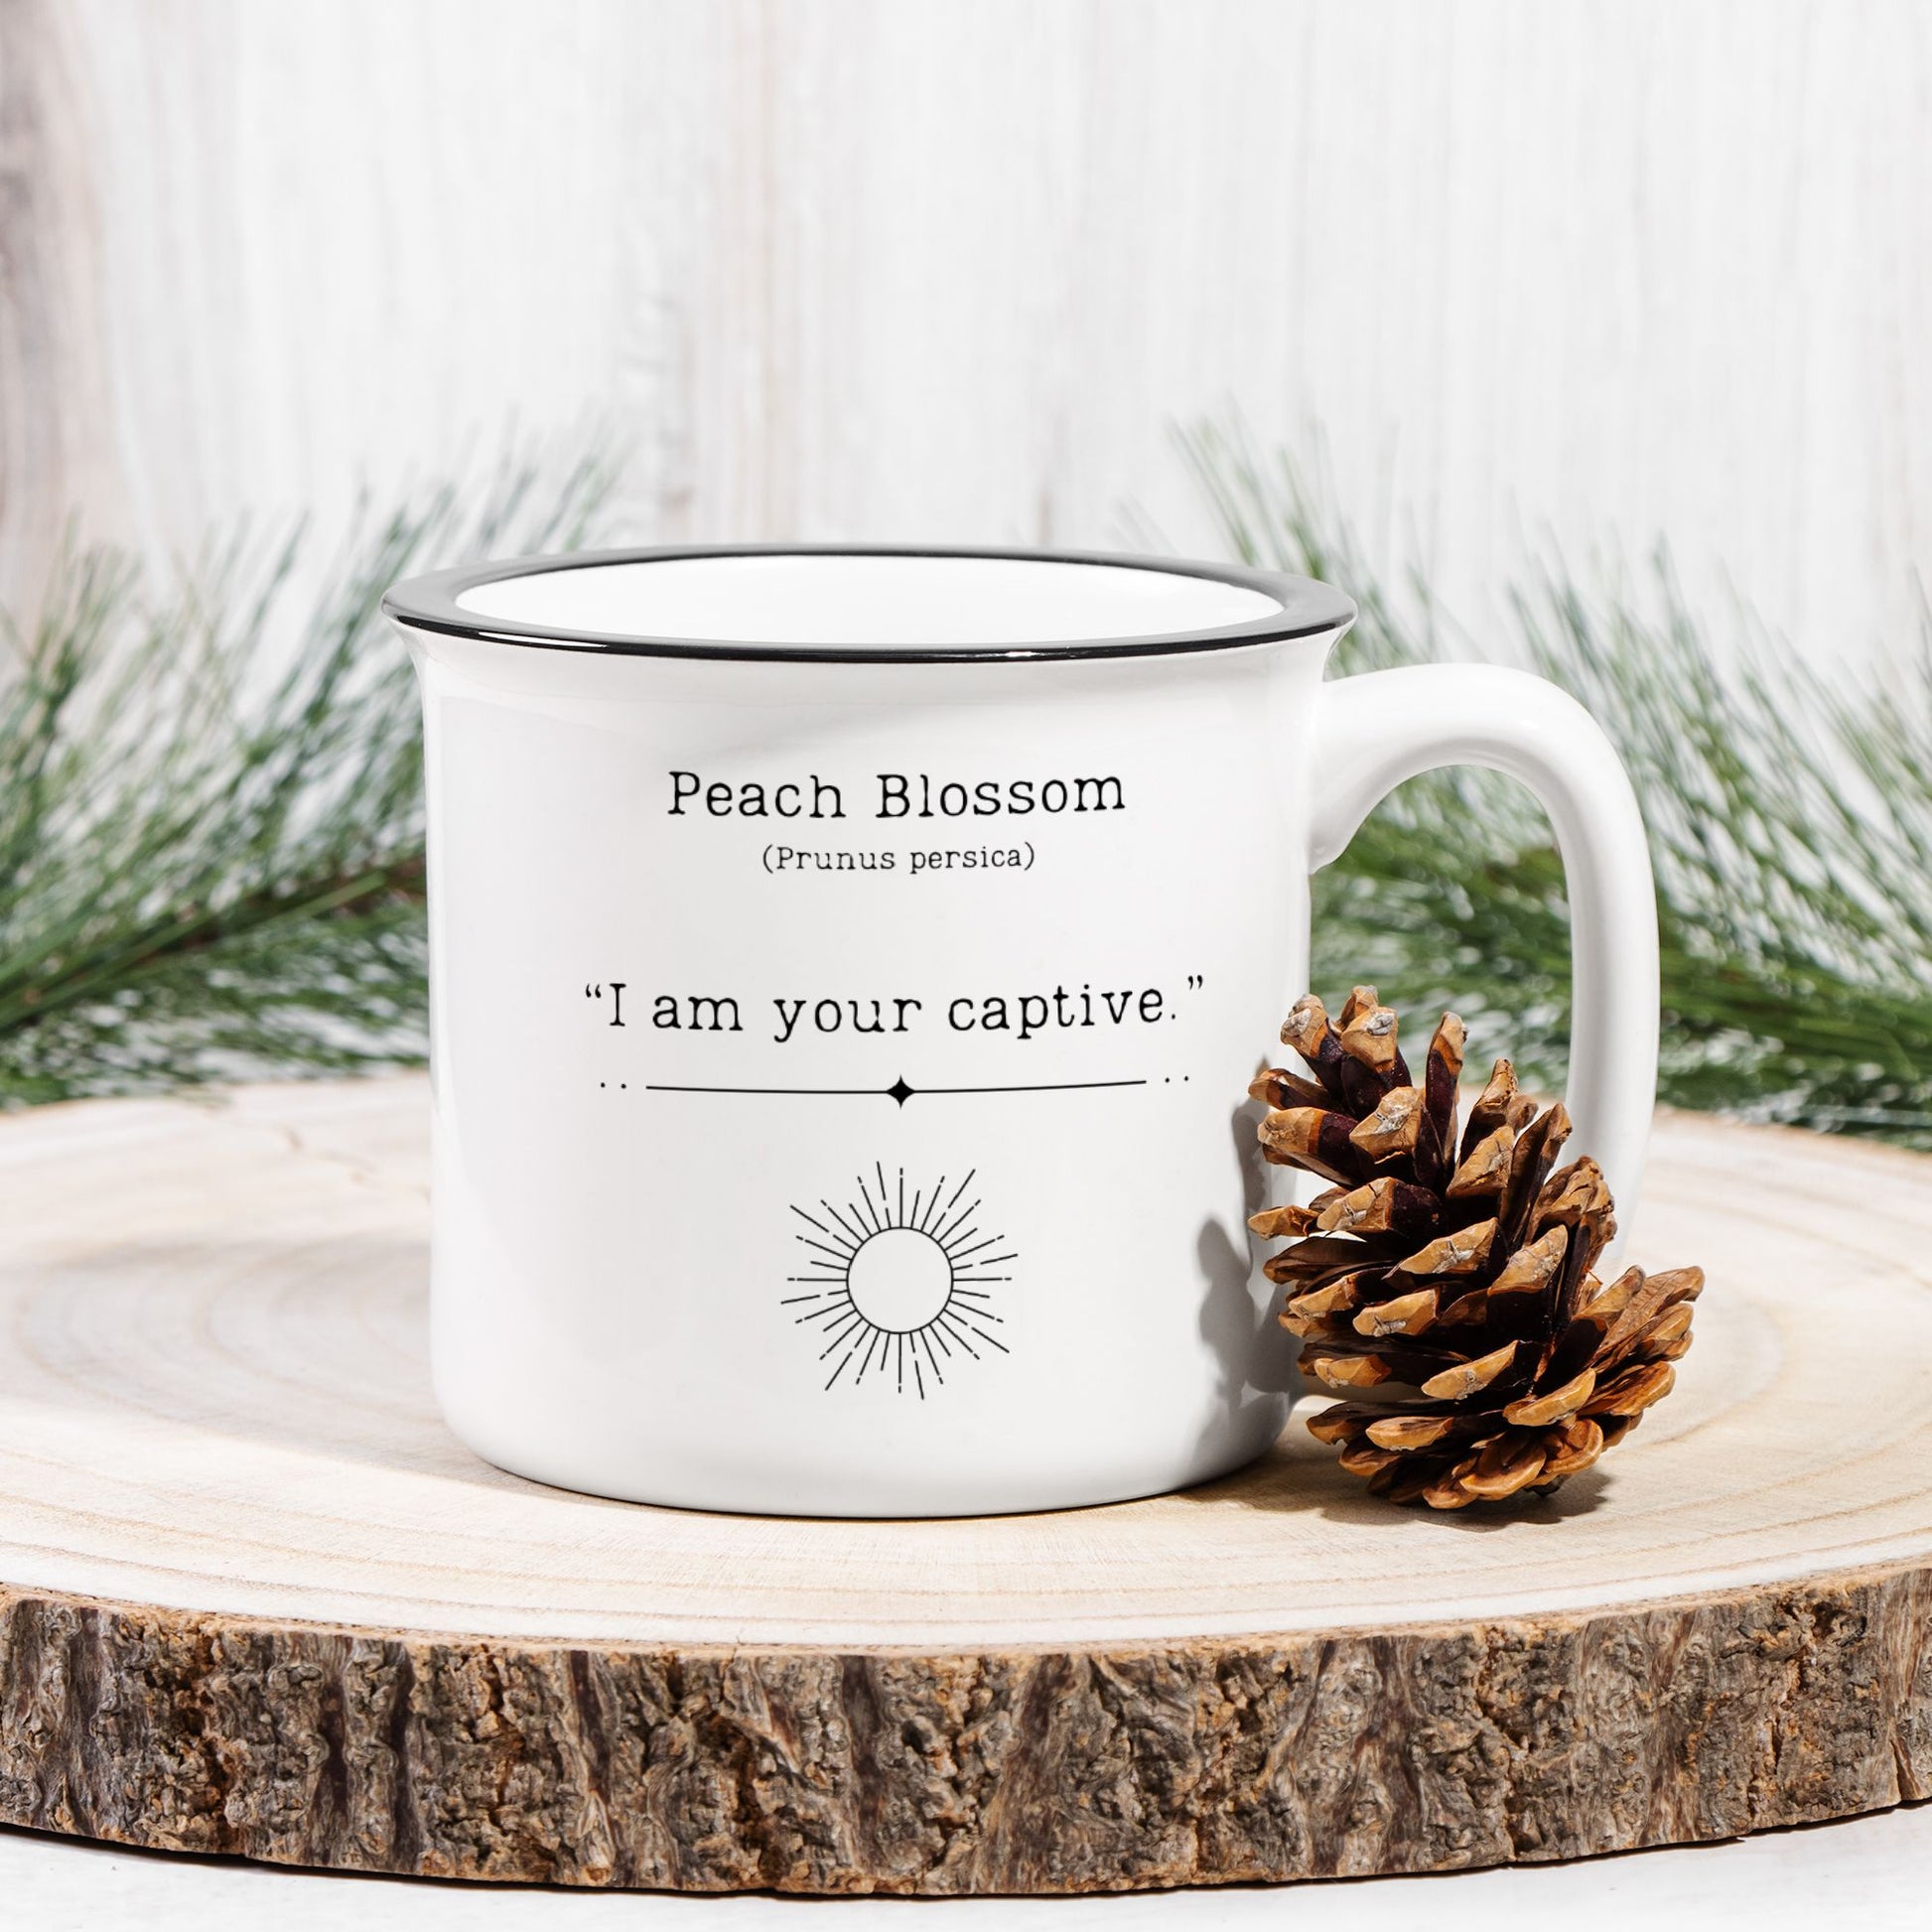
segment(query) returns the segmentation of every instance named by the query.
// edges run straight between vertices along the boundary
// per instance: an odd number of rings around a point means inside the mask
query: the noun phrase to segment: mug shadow
[[[1605,1501],[1606,1474],[1599,1466],[1575,1475],[1550,1496],[1474,1504],[1460,1511],[1434,1511],[1420,1505],[1395,1505],[1368,1493],[1365,1483],[1338,1468],[1331,1449],[1308,1436],[1302,1420],[1308,1410],[1299,1407],[1277,1445],[1254,1461],[1223,1477],[1175,1493],[1170,1500],[1175,1503],[1249,1509],[1269,1514],[1313,1516],[1350,1527],[1387,1531],[1438,1523],[1462,1534],[1490,1535],[1509,1531],[1521,1536],[1595,1512]]]
[[[1217,1367],[1217,1388],[1212,1416],[1200,1432],[1196,1448],[1204,1454],[1249,1410],[1265,1405],[1271,1410],[1303,1393],[1309,1386],[1297,1367],[1295,1339],[1280,1326],[1273,1288],[1258,1304],[1253,1285],[1257,1264],[1245,1234],[1245,1218],[1265,1205],[1268,1179],[1254,1131],[1263,1111],[1257,1103],[1245,1101],[1229,1114],[1229,1136],[1243,1190],[1243,1238],[1238,1242],[1219,1218],[1211,1215],[1202,1220],[1195,1239],[1195,1259],[1202,1290],[1197,1328]]]

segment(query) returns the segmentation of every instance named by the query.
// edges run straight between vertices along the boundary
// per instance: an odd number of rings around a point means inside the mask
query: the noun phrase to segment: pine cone
[[[1458,1139],[1455,1118],[1465,1031],[1453,1014],[1438,1027],[1418,1085],[1398,1049],[1396,1016],[1369,987],[1355,987],[1334,1026],[1313,995],[1299,1001],[1281,1033],[1315,1078],[1271,1067],[1249,1089],[1272,1109],[1258,1131],[1268,1161],[1309,1171],[1334,1184],[1309,1205],[1269,1209],[1249,1221],[1257,1235],[1299,1237],[1264,1265],[1270,1280],[1291,1285],[1281,1323],[1303,1339],[1302,1369],[1333,1389],[1386,1392],[1332,1406],[1309,1420],[1313,1436],[1341,1446],[1340,1465],[1392,1500],[1451,1509],[1528,1490],[1545,1494],[1593,1462],[1673,1386],[1673,1362],[1689,1350],[1693,1303],[1704,1283],[1696,1267],[1648,1276],[1631,1267],[1605,1288],[1590,1271],[1614,1232],[1613,1204],[1599,1168],[1587,1156],[1555,1169],[1572,1125],[1561,1103],[1542,1111],[1517,1088],[1510,1062],[1498,1060]]]

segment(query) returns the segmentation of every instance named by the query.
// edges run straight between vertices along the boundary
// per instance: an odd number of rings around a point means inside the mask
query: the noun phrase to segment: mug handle
[[[1658,943],[1654,888],[1644,828],[1632,786],[1609,740],[1583,706],[1553,683],[1521,671],[1492,665],[1435,664],[1364,673],[1321,685],[1311,783],[1311,872],[1333,861],[1376,804],[1404,779],[1447,764],[1467,763],[1505,772],[1525,782],[1548,812],[1566,871],[1572,918],[1573,979],[1571,1068],[1567,1105],[1575,1126],[1571,1150],[1595,1157],[1612,1191],[1620,1229],[1632,1225],[1654,1102],[1659,1021]]]

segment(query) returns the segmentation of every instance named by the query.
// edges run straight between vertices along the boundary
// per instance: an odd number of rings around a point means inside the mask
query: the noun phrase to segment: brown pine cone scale
[[[1397,1019],[1370,987],[1356,987],[1333,1023],[1312,994],[1298,1002],[1281,1032],[1313,1077],[1268,1066],[1249,1090],[1270,1109],[1258,1128],[1264,1156],[1330,1183],[1308,1204],[1269,1208],[1249,1221],[1256,1235],[1295,1243],[1264,1263],[1266,1277],[1288,1288],[1280,1322],[1301,1339],[1304,1372],[1353,1397],[1311,1418],[1311,1434],[1339,1448],[1339,1464],[1388,1498],[1446,1509],[1552,1489],[1598,1459],[1673,1386],[1673,1363],[1687,1351],[1703,1273],[1694,1267],[1651,1275],[1630,1267],[1605,1286],[1592,1270],[1615,1231],[1614,1207],[1599,1168],[1587,1156],[1557,1167],[1572,1126],[1561,1103],[1542,1110],[1518,1089],[1510,1062],[1499,1059],[1457,1133],[1465,1030],[1452,1013],[1440,1022],[1417,1083],[1399,1049]]]

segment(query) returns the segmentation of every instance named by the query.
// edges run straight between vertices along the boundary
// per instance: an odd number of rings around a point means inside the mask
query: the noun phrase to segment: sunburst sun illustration
[[[815,1325],[826,1342],[818,1360],[833,1363],[825,1388],[829,1390],[850,1374],[848,1386],[858,1386],[869,1374],[925,1398],[928,1378],[942,1386],[948,1369],[984,1357],[984,1349],[1011,1352],[993,1330],[1005,1324],[992,1307],[998,1287],[1013,1278],[994,1271],[1017,1259],[1001,1235],[984,1233],[976,1220],[982,1199],[972,1191],[976,1169],[949,1190],[947,1177],[908,1192],[903,1168],[891,1185],[881,1163],[872,1177],[856,1175],[857,1196],[840,1205],[821,1197],[814,1212],[794,1203],[790,1210],[808,1225],[795,1236],[808,1253],[805,1272],[786,1278],[796,1291],[782,1299],[800,1325]]]

